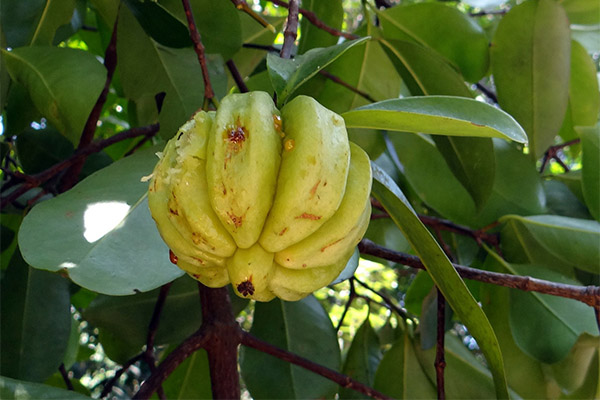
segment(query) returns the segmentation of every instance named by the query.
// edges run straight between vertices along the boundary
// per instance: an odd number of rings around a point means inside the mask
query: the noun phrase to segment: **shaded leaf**
[[[344,16],[344,10],[342,6],[342,0],[331,0],[327,1],[311,0],[306,0],[302,2],[302,8],[313,12],[324,23],[331,28],[341,30]],[[312,48],[332,46],[337,43],[338,38],[315,26],[304,17],[300,23],[300,28],[301,34],[298,45],[298,53],[303,54]]]
[[[518,120],[528,134],[532,157],[537,158],[542,155],[552,143],[561,126],[567,107],[569,81],[570,37],[567,17],[560,4],[552,0],[532,0],[513,7],[501,20],[494,37],[491,49],[491,63],[499,105]]]
[[[590,219],[594,218],[590,214],[587,208],[564,183],[559,180],[548,180],[543,183],[547,201],[548,212],[555,215],[559,215],[567,217],[585,219]]]
[[[423,46],[432,48],[447,59],[451,63],[459,69],[468,81],[474,82],[480,79],[488,70],[488,41],[482,28],[465,14],[456,9],[440,3],[418,3],[420,4],[403,5],[390,8],[378,13],[382,26],[385,38],[407,40],[413,41]]]
[[[192,46],[192,44],[187,27],[157,2],[133,0],[125,0],[125,4],[136,18],[146,33],[159,43],[165,46],[177,48]]]
[[[8,51],[2,50],[6,66],[13,79],[25,86],[38,111],[50,121],[53,126],[74,143],[77,144],[85,123],[104,85],[106,74],[106,70],[92,54],[82,51],[69,48],[47,47],[23,47]]]
[[[357,108],[342,114],[348,127],[379,129],[458,136],[489,137],[497,137],[522,143],[527,141],[526,134],[514,119],[507,114],[485,103],[466,98],[447,96],[426,96],[387,100]]]
[[[210,373],[207,354],[204,349],[199,349],[183,361],[169,376],[162,384],[167,399],[213,399],[211,388]]]
[[[360,253],[356,247],[351,257],[348,261],[345,267],[336,279],[333,280],[328,286],[334,285],[348,279],[352,277],[359,265]]]
[[[17,136],[16,141],[16,151],[21,165],[25,173],[32,174],[38,173],[65,159],[71,155],[74,149],[73,144],[53,128],[49,127],[45,129],[37,130],[30,127]]]
[[[367,317],[355,334],[343,365],[342,372],[346,375],[369,386],[373,386],[376,371],[382,358],[378,336],[371,326],[368,316]],[[360,399],[368,397],[350,389],[343,388],[340,393],[340,398],[349,399]]]
[[[600,96],[597,76],[596,75],[596,67],[593,60],[583,46],[576,41],[571,41],[571,65],[569,95],[569,106],[572,116],[572,121],[575,126],[593,126],[597,124],[600,107]]]
[[[486,359],[494,377],[496,396],[501,398],[508,397],[503,361],[497,340],[488,320],[438,244],[418,218],[400,190],[396,185],[376,164],[372,164],[373,172],[373,192],[375,196],[384,206],[394,221],[402,231],[416,253],[422,261],[433,280],[457,315],[466,326],[476,340]]]
[[[57,274],[37,270],[29,267],[17,252],[13,256],[11,263],[1,281],[1,318],[2,334],[0,340],[0,348],[2,355],[0,369],[1,375],[24,380],[42,382],[56,371],[63,360],[69,338],[71,323],[69,291],[69,282]]]
[[[267,303],[256,303],[253,323],[250,333],[276,346],[290,351],[335,370],[339,370],[341,360],[335,331],[326,312],[314,297],[310,296],[296,302],[285,302],[277,299]],[[241,373],[249,391],[253,398],[285,399],[332,398],[337,390],[337,385],[333,382],[297,366],[250,348],[242,348]]]
[[[600,344],[597,337],[585,333],[580,335],[577,341],[566,358],[552,365],[552,374],[559,384],[567,393],[571,393],[583,386],[587,377],[587,372],[594,369],[593,363],[598,364],[597,357]],[[599,378],[596,374],[596,383]]]
[[[509,261],[518,263],[541,264],[556,270],[566,272],[573,267],[598,274],[600,262],[599,246],[600,242],[600,222],[550,215],[544,215],[524,217],[513,215],[508,215],[500,218],[500,222],[506,224],[502,227],[500,240],[504,254]]]
[[[576,129],[581,138],[582,150],[582,164],[581,179],[583,195],[586,204],[590,212],[596,219],[600,221],[600,124],[593,127],[581,127]]]
[[[183,272],[169,262],[168,249],[160,237],[150,214],[147,204],[147,184],[139,181],[142,177],[150,174],[156,162],[155,147],[121,160],[87,178],[69,191],[35,206],[25,219],[19,232],[19,241],[24,258],[34,267],[53,271],[64,270],[75,283],[91,290],[106,294],[121,295],[153,289],[180,276]]]
[[[68,400],[73,399],[75,400],[90,399],[90,397],[84,395],[73,391],[61,389],[46,385],[12,379],[7,377],[0,376],[0,397],[4,399],[20,399],[18,400],[34,399],[47,400],[45,399],[60,400]]]
[[[329,47],[312,49],[302,55],[298,55],[293,59],[285,59],[281,58],[277,55],[269,53],[267,56],[267,66],[270,78],[277,95],[277,101],[280,106],[284,104],[292,93],[300,86],[336,59],[353,46],[360,44],[368,40],[368,38],[360,38]]]

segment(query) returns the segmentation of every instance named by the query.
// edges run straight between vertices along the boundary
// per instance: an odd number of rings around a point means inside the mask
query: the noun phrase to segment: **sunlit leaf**
[[[590,25],[600,24],[600,5],[597,1],[581,0],[564,0],[560,2],[564,8],[571,24]]]
[[[183,272],[169,262],[168,249],[160,237],[148,209],[146,197],[147,183],[142,183],[139,179],[150,174],[157,160],[153,148],[121,160],[87,178],[69,191],[55,198],[41,203],[32,209],[25,219],[19,232],[19,243],[24,257],[29,264],[37,268],[53,271],[63,270],[76,283],[86,288],[102,293],[116,295],[132,294],[137,291],[151,290],[180,276]]]

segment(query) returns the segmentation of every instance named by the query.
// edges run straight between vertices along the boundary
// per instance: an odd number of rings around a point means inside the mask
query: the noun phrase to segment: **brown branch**
[[[246,332],[243,331],[241,341],[242,344],[296,365],[320,375],[332,381],[345,388],[349,388],[376,399],[390,399],[389,397],[371,388],[366,385],[338,372],[307,359],[272,345]]]
[[[205,48],[201,40],[201,37],[196,25],[191,8],[189,0],[182,0],[183,7],[185,12],[190,33],[190,37],[194,45],[194,49],[197,55],[201,67],[204,85],[204,104],[203,108],[207,110],[209,101],[213,103],[213,105],[217,106],[216,100],[214,98],[214,92],[210,80],[205,54]]]
[[[343,37],[347,39],[356,39],[360,37],[353,34],[340,31],[333,28],[329,26],[319,19],[316,14],[311,11],[301,8],[299,8],[299,13],[305,18],[312,24],[318,28],[323,30],[334,36],[339,37]],[[290,6],[287,2],[280,0],[270,0],[273,4],[287,8]]]
[[[452,264],[461,277],[482,282],[526,291],[530,291],[578,300],[592,307],[600,307],[600,286],[580,286],[558,283],[525,276],[514,275],[481,270],[452,263]],[[367,239],[363,239],[359,244],[359,249],[361,253],[370,255],[405,265],[413,268],[425,270],[425,266],[419,258],[415,256],[385,248]]]
[[[103,398],[107,396],[111,393],[112,389],[117,382],[123,374],[125,372],[135,363],[143,358],[144,354],[140,353],[123,364],[121,368],[117,370],[115,374],[107,383],[104,387],[99,397],[99,398]]]
[[[66,370],[64,363],[61,363],[59,367],[59,371],[65,383],[67,390],[72,391],[74,390],[74,388]]]
[[[101,113],[107,98],[112,80],[117,64],[117,30],[119,18],[117,17],[113,26],[111,38],[105,52],[104,61],[104,65],[107,71],[107,75],[104,86],[98,98],[87,119],[83,129],[77,149],[78,150],[82,149],[88,146],[93,140]],[[66,173],[60,187],[61,192],[67,191],[74,186],[86,160],[87,156],[83,156],[78,159],[72,164]]]
[[[14,201],[31,189],[39,186],[51,179],[81,159],[98,152],[109,146],[124,140],[140,136],[153,136],[159,131],[159,123],[151,125],[133,128],[118,133],[106,139],[99,140],[90,144],[86,147],[78,150],[70,157],[62,161],[35,175],[26,175],[27,178],[23,177],[24,183],[11,192],[0,200],[0,209]]]
[[[288,6],[288,15],[284,32],[284,42],[280,53],[280,57],[284,59],[290,59],[292,51],[295,41],[297,37],[298,23],[298,0],[290,0]]]
[[[361,281],[357,278],[353,278],[356,282],[368,290],[374,293],[383,299],[383,300],[388,307],[387,308],[394,311],[403,318],[407,319],[412,318],[408,315],[408,311],[397,305],[393,302],[391,298],[380,291],[376,290],[365,283]]]
[[[565,172],[569,172],[569,167],[564,163],[560,157],[560,153],[564,148],[569,146],[580,142],[580,138],[578,138],[556,145],[550,146],[544,154],[541,167],[540,168],[540,173],[543,173],[550,160],[553,159],[561,165]]]
[[[274,33],[276,32],[275,28],[267,21],[258,14],[249,6],[245,0],[230,0],[235,6],[238,10],[243,11],[259,23],[264,27],[268,29]]]
[[[337,326],[335,330],[336,330],[337,333],[340,329],[342,325],[346,315],[352,303],[357,296],[354,283],[354,277],[353,277],[349,279],[350,289],[349,293],[348,300],[344,308],[344,310],[341,316]]]
[[[226,62],[226,66],[227,66],[237,86],[241,93],[245,93],[249,92],[249,90],[245,83],[236,66],[233,60],[231,59]]]
[[[437,334],[436,353],[434,365],[436,372],[436,383],[438,400],[445,400],[446,396],[445,395],[444,372],[446,366],[444,345],[445,335],[445,304],[446,302],[441,291],[436,287],[437,293]]]

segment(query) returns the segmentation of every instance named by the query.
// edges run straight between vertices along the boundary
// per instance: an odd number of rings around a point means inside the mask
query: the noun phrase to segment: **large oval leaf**
[[[123,159],[95,173],[64,194],[35,206],[24,220],[19,233],[19,241],[23,257],[32,266],[53,271],[64,270],[74,282],[88,289],[106,294],[123,295],[153,289],[180,276],[183,272],[169,262],[168,249],[160,237],[150,214],[146,201],[147,185],[139,180],[144,176],[150,174],[157,160],[153,148]]]
[[[259,338],[279,347],[290,351],[335,370],[339,370],[341,361],[335,331],[326,312],[314,297],[310,296],[298,302],[286,302],[279,300],[274,300],[268,303],[256,303],[253,324],[250,332]],[[281,399],[331,398],[336,392],[338,387],[335,383],[304,369],[251,348],[243,348],[241,363],[242,376],[253,398]]]
[[[452,136],[497,137],[522,143],[527,142],[526,134],[515,120],[508,114],[485,103],[467,98],[447,96],[425,96],[387,100],[360,107],[342,114],[348,127],[378,129],[422,133],[438,134]]]
[[[508,215],[500,218],[500,222],[505,224],[501,231],[501,241],[503,252],[509,261],[520,263],[541,264],[556,270],[566,272],[573,267],[594,273],[598,273],[600,264],[600,222],[550,215],[544,215],[525,217],[513,215]]]
[[[385,38],[410,40],[435,50],[446,58],[460,70],[467,80],[474,82],[478,80],[488,71],[488,41],[482,28],[465,14],[454,8],[449,7],[443,4],[430,2],[392,7],[378,14],[382,25]]]
[[[58,400],[88,400],[91,398],[71,390],[60,389],[51,386],[12,379],[5,377],[0,377],[0,398],[7,399],[21,399]]]
[[[373,194],[383,205],[394,221],[402,231],[416,253],[420,258],[434,281],[452,308],[476,340],[485,357],[494,378],[496,393],[498,398],[508,398],[508,393],[502,357],[497,339],[491,326],[485,315],[441,248],[427,229],[422,223],[396,184],[376,164],[372,164],[373,172]]]
[[[542,155],[552,143],[562,124],[567,106],[569,82],[570,36],[567,16],[559,3],[553,0],[531,0],[514,7],[501,19],[491,47],[491,63],[500,106],[516,118],[528,134],[532,155],[536,158]]]
[[[91,53],[69,48],[47,47],[23,47],[8,51],[2,50],[5,63],[11,77],[25,87],[39,112],[50,121],[52,125],[73,142],[77,144],[89,114],[93,107],[104,85],[106,77],[106,70]]]

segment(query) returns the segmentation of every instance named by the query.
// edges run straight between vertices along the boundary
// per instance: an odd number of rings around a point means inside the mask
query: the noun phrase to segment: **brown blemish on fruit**
[[[227,138],[230,142],[235,144],[239,144],[245,141],[246,139],[247,132],[245,128],[239,125],[230,130],[229,129]],[[238,150],[240,149],[236,149],[236,151]]]
[[[287,139],[284,143],[284,148],[286,151],[290,151],[294,149],[295,143],[294,139]]]
[[[202,265],[205,265],[206,264],[205,260],[202,259],[197,257],[192,257],[192,259],[196,260],[198,262]]]
[[[307,267],[307,264],[302,264],[302,267],[305,268]]]
[[[281,231],[280,231],[278,235],[281,236],[288,230],[288,227],[286,227]]]
[[[192,232],[192,241],[197,245],[201,243],[206,244],[207,244],[207,242],[206,237],[205,239],[203,235],[198,232]]]
[[[345,238],[341,238],[321,248],[320,251],[323,252],[329,247],[334,245],[343,240]]]
[[[176,209],[169,208],[169,212],[174,215],[177,216],[179,216],[178,210]]]
[[[242,225],[243,221],[242,222],[243,217],[241,216],[239,216],[239,217],[230,212],[227,212],[228,217],[230,218],[236,228],[238,228]]]
[[[322,216],[318,216],[313,214],[306,213],[302,213],[301,215],[295,217],[295,219],[305,219],[314,220],[318,220],[322,218]]]
[[[311,188],[310,193],[310,199],[312,199],[315,195],[318,187],[321,181],[322,180],[318,180],[315,185]]]
[[[178,259],[178,257],[174,254],[172,250],[169,250],[169,256],[170,262],[171,262],[176,265],[177,265]]]
[[[255,290],[254,286],[252,283],[252,276],[251,276],[246,280],[237,285],[237,288],[238,292],[244,296],[249,296],[254,294]]]

